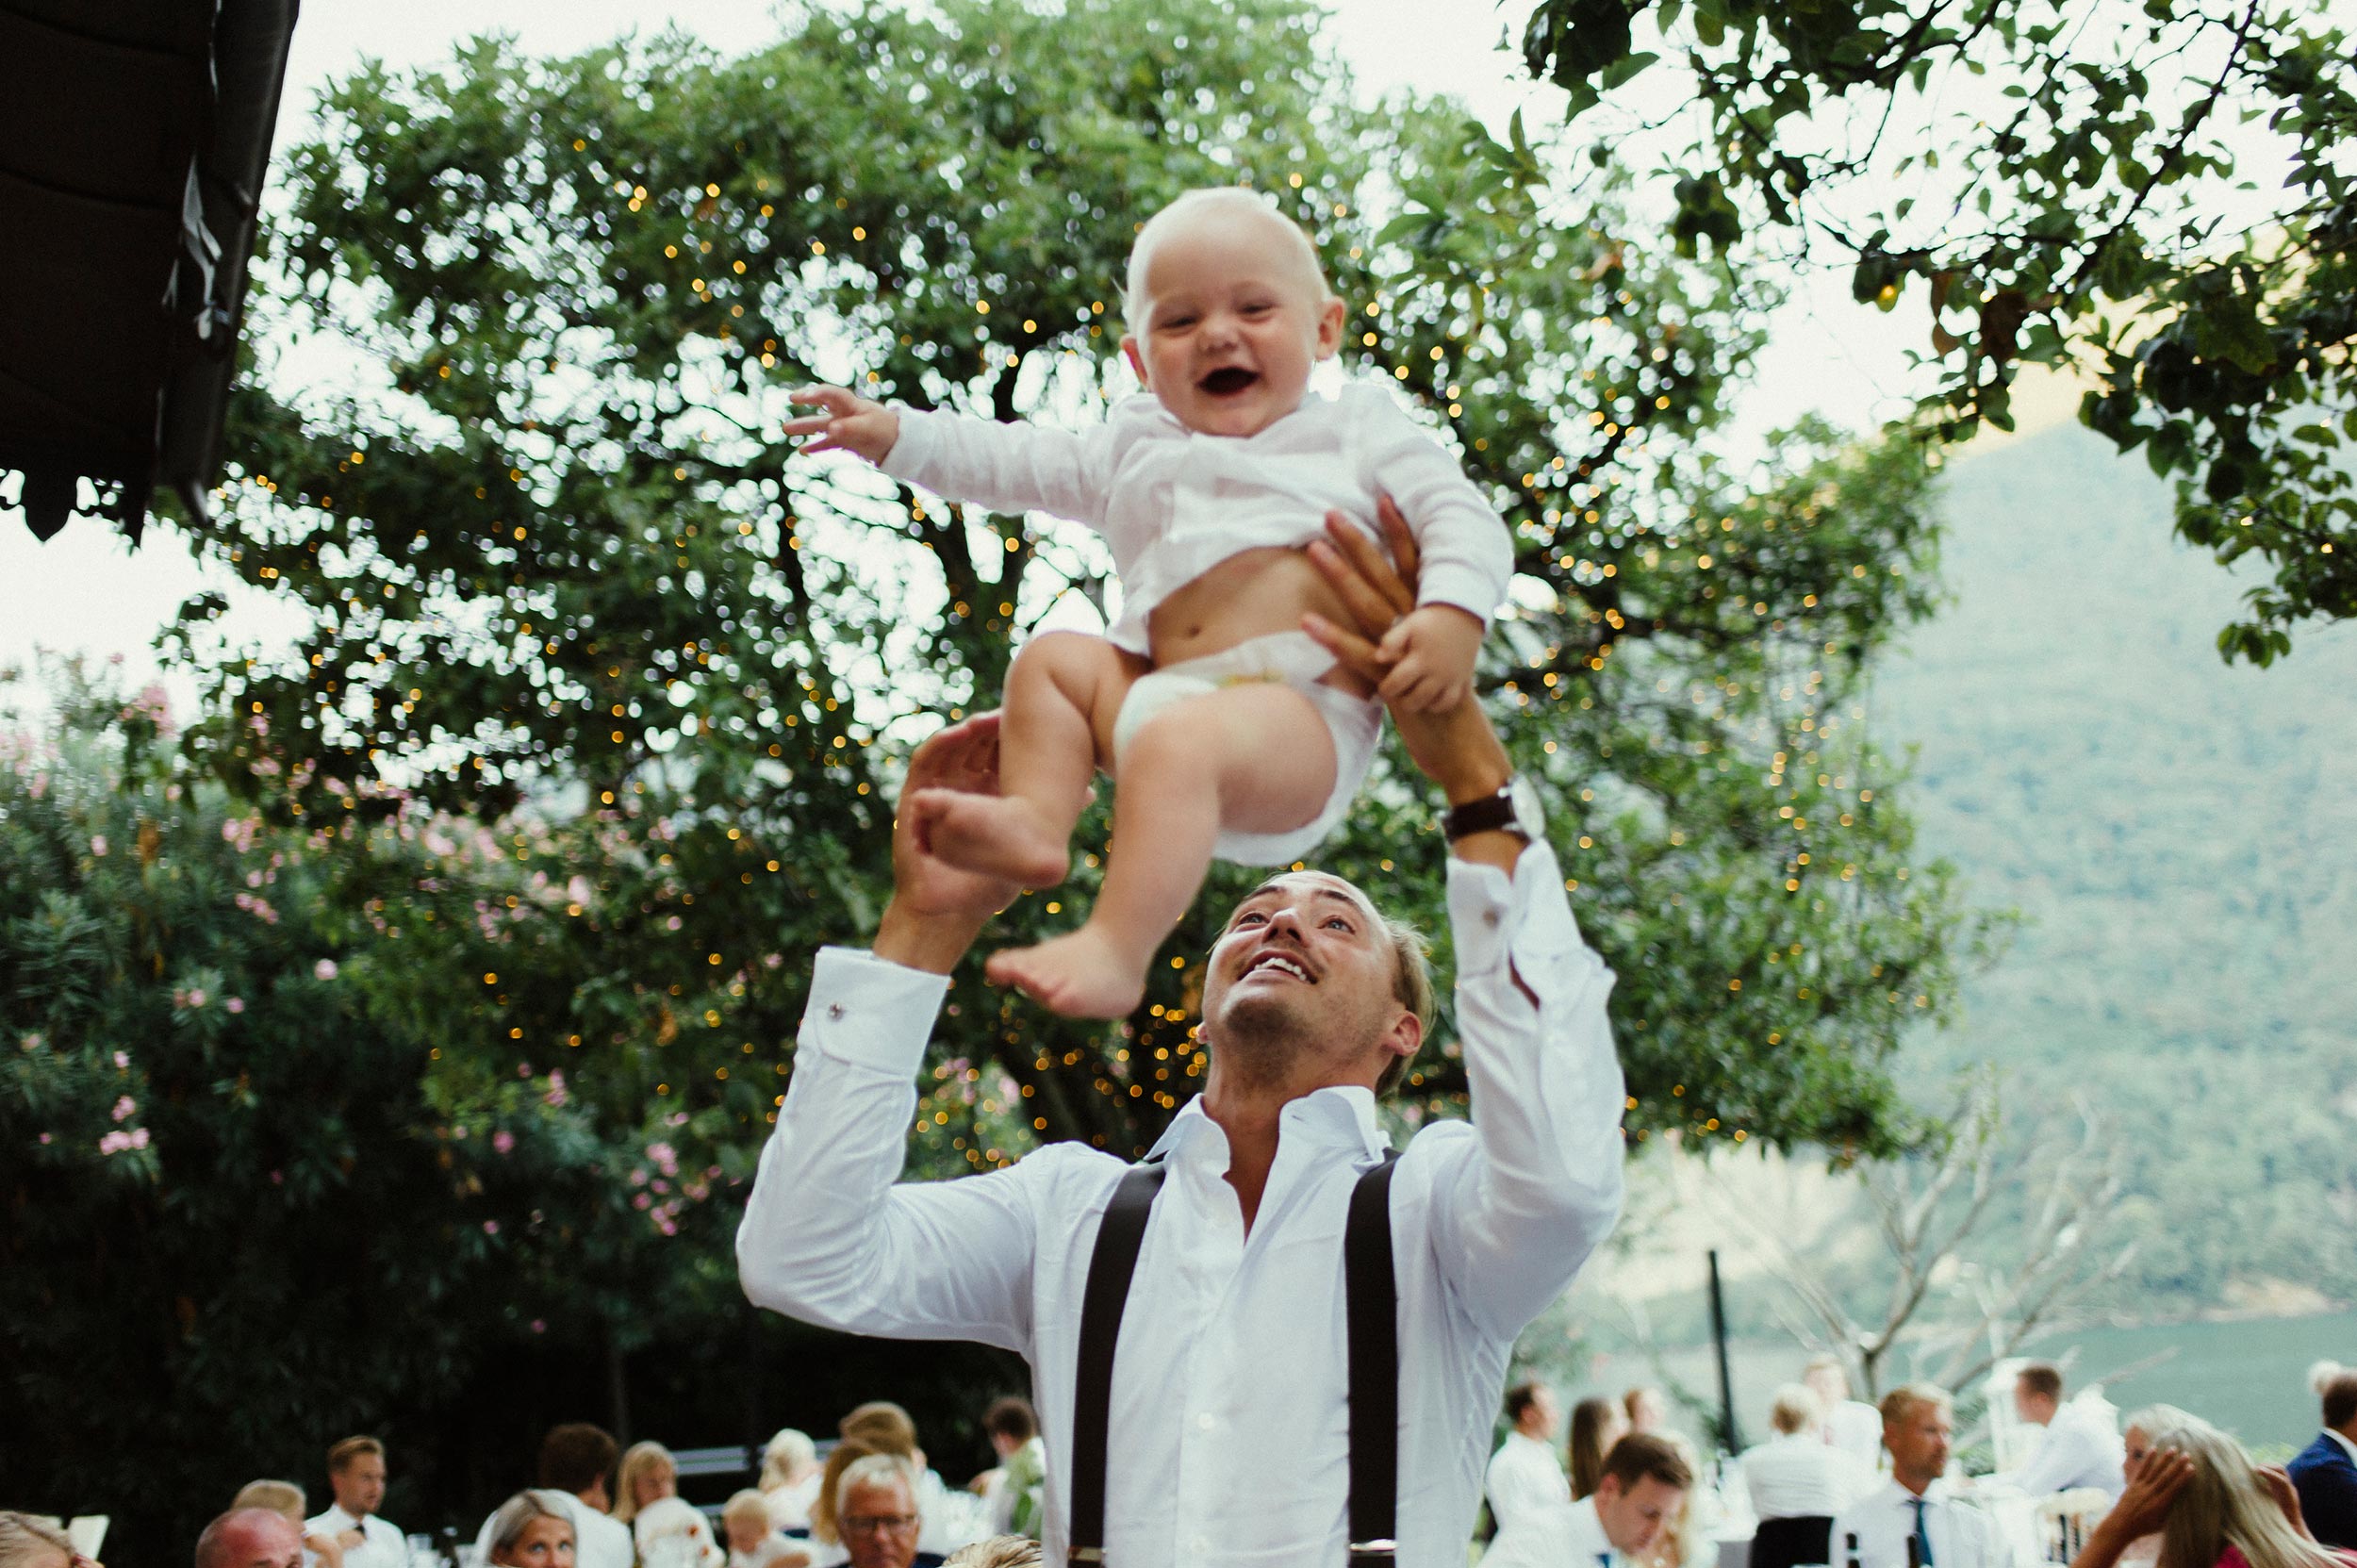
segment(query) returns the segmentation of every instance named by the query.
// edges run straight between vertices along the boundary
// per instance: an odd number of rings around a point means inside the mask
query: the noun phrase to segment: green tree
[[[586,1093],[682,1116],[683,1160],[734,1175],[775,1104],[808,951],[867,931],[884,890],[889,758],[940,716],[993,702],[1014,637],[1048,615],[1090,615],[1107,582],[1096,542],[1053,522],[941,508],[863,470],[799,461],[779,436],[786,388],[817,374],[921,404],[1074,421],[1119,388],[1117,278],[1137,220],[1189,185],[1244,181],[1316,233],[1354,314],[1352,373],[1385,375],[1416,399],[1513,523],[1525,578],[1486,681],[1517,753],[1555,796],[1562,851],[1597,941],[1616,966],[1637,1127],[1892,1148],[1914,1131],[1882,1068],[1904,1029],[1942,1012],[1983,939],[1938,867],[1911,865],[1909,827],[1851,704],[1859,661],[1931,599],[1930,460],[1904,442],[1855,451],[1821,430],[1795,432],[1758,473],[1716,458],[1708,437],[1756,341],[1722,265],[1633,252],[1616,196],[1572,216],[1549,207],[1530,169],[1436,102],[1358,107],[1301,4],[1087,0],[1054,17],[976,4],[918,17],[873,7],[796,20],[775,48],[729,60],[674,36],[536,61],[492,42],[414,75],[367,69],[328,94],[317,137],[293,147],[257,339],[324,338],[387,373],[338,401],[308,394],[266,364],[233,411],[238,471],[200,548],[305,609],[310,628],[286,650],[220,648],[196,604],[179,636],[213,674],[194,754],[292,824],[428,804],[500,821],[491,841],[530,861],[543,822],[582,912],[486,966],[481,1026],[536,1066],[561,1058]],[[1198,1077],[1196,954],[1238,879],[1225,875],[1181,932],[1141,1015],[1111,1030],[1055,1021],[962,977],[915,1129],[924,1169],[998,1164],[1044,1135],[1141,1148]],[[1428,799],[1393,767],[1324,858],[1439,930],[1441,853]],[[1480,220],[1426,235],[1375,230],[1365,207],[1393,180],[1427,206],[1454,188]],[[1091,857],[1069,891],[1025,898],[1000,922],[1009,939],[1068,924],[1096,883]],[[1406,1120],[1461,1107],[1464,1085],[1445,1033],[1411,1082]]]
[[[2357,42],[2331,5],[2302,0],[2160,0],[2088,7],[2052,0],[1864,0],[1827,8],[1744,0],[1540,0],[1522,39],[1531,74],[1564,86],[1578,132],[1624,147],[1626,121],[1657,116],[1664,92],[1691,100],[1660,147],[1680,249],[1706,248],[1752,262],[1835,257],[1854,270],[1855,298],[1891,310],[1920,282],[1928,303],[1927,359],[1939,376],[1924,429],[1942,439],[1967,435],[1982,421],[2010,429],[2010,391],[2021,364],[2070,365],[2097,382],[2080,408],[2085,423],[2177,480],[2176,531],[2228,564],[2252,556],[2268,573],[2217,640],[2224,656],[2269,664],[2302,620],[2357,616],[2357,493],[2341,442],[2357,438],[2356,188],[2345,149],[2357,129]]]

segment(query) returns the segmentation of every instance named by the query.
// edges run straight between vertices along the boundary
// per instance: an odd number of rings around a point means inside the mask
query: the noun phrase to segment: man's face
[[[1948,1407],[1929,1401],[1917,1401],[1907,1406],[1897,1419],[1885,1421],[1884,1442],[1891,1456],[1893,1476],[1918,1491],[1944,1473],[1949,1461],[1953,1418]]]
[[[1607,1475],[1599,1482],[1594,1497],[1598,1516],[1610,1545],[1624,1556],[1639,1557],[1647,1552],[1683,1504],[1686,1491],[1649,1476],[1640,1478],[1633,1487],[1624,1487],[1618,1477]]]
[[[1203,1034],[1222,1070],[1281,1081],[1307,1073],[1323,1081],[1373,1082],[1393,1054],[1376,1045],[1404,1022],[1411,1050],[1417,1025],[1394,994],[1395,959],[1381,922],[1362,894],[1346,882],[1324,873],[1305,872],[1275,876],[1240,903],[1212,949],[1205,981]]]
[[[1816,1366],[1804,1373],[1804,1383],[1820,1397],[1828,1411],[1849,1399],[1849,1389],[1846,1375],[1837,1366]]]
[[[1560,1419],[1559,1408],[1551,1391],[1541,1387],[1537,1392],[1526,1416],[1530,1435],[1541,1438],[1552,1438],[1558,1430]]]
[[[2018,1380],[2014,1390],[2014,1401],[2017,1413],[2023,1422],[2042,1426],[2050,1423],[2055,1412],[2056,1405],[2052,1396],[2034,1390],[2025,1381]]]
[[[387,1468],[382,1455],[365,1453],[351,1458],[341,1469],[330,1472],[331,1486],[337,1505],[356,1518],[373,1514],[382,1504],[386,1487]]]
[[[864,1484],[847,1488],[838,1515],[841,1536],[849,1557],[849,1568],[911,1568],[916,1553],[921,1522],[915,1504],[906,1486],[897,1481],[887,1484]]]

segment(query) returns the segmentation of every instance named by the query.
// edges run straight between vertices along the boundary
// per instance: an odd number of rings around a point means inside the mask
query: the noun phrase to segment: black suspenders
[[[1349,1475],[1349,1568],[1384,1568],[1393,1560],[1397,1493],[1397,1394],[1396,1289],[1389,1210],[1389,1187],[1398,1152],[1387,1149],[1383,1162],[1360,1175],[1353,1187],[1345,1230],[1343,1263],[1348,1348]],[[1131,1167],[1119,1181],[1100,1224],[1083,1293],[1075,1395],[1067,1568],[1094,1568],[1102,1564],[1112,1373],[1122,1319],[1146,1225],[1167,1167],[1155,1161]]]

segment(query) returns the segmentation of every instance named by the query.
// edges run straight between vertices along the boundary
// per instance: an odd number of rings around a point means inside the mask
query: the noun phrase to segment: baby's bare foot
[[[1052,887],[1063,882],[1070,870],[1067,840],[1054,832],[1030,802],[1019,799],[933,787],[912,793],[902,808],[912,813],[918,842],[945,862],[964,870],[1016,882],[1028,888]]]
[[[1150,958],[1135,959],[1091,925],[1035,946],[995,952],[986,964],[986,977],[995,983],[1017,987],[1061,1015],[1117,1019],[1134,1011],[1143,1000],[1146,965]]]

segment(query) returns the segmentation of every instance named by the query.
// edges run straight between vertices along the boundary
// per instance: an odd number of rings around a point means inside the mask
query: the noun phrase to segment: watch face
[[[1536,842],[1543,836],[1544,816],[1538,791],[1528,777],[1518,774],[1510,783],[1508,793],[1513,815],[1514,825],[1529,841]]]

